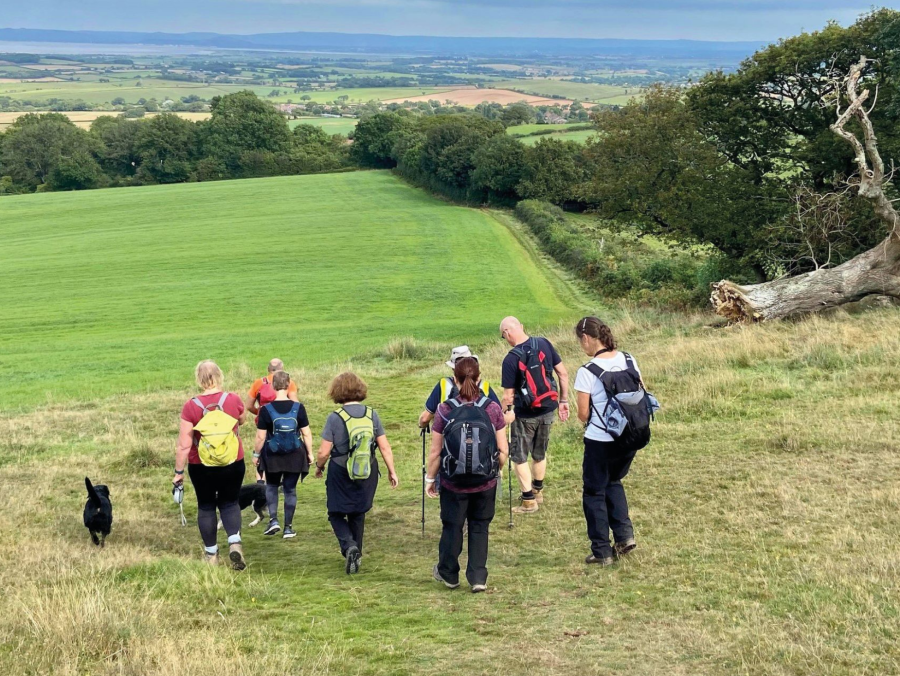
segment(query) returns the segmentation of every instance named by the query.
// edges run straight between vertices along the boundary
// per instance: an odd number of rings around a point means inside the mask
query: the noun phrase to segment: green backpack
[[[348,459],[346,468],[349,476],[352,480],[366,480],[371,474],[371,467],[375,449],[377,445],[375,435],[372,409],[366,406],[364,416],[357,418],[352,416],[342,407],[335,412],[342,418],[347,430],[349,439],[349,448]]]

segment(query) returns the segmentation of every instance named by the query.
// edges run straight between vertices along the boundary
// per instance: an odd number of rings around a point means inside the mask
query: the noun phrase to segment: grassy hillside
[[[0,398],[5,408],[30,405],[58,397],[92,399],[117,392],[151,391],[188,384],[193,363],[214,356],[226,367],[247,364],[257,369],[275,355],[303,367],[373,354],[396,337],[410,336],[447,345],[494,337],[500,318],[515,311],[532,321],[553,321],[573,314],[570,296],[535,266],[511,233],[485,212],[447,205],[381,171],[9,197],[0,201],[0,231],[5,255],[0,273]]]
[[[346,577],[324,514],[324,484],[310,479],[300,488],[299,537],[288,543],[245,528],[246,574],[204,568],[195,526],[181,527],[166,487],[180,406],[189,390],[93,399],[0,418],[0,487],[9,496],[28,478],[27,499],[8,501],[0,534],[0,663],[9,673],[54,674],[445,674],[449,662],[461,674],[537,673],[552,674],[891,674],[900,671],[897,561],[900,557],[898,428],[891,395],[900,385],[892,357],[900,350],[900,313],[889,309],[860,316],[731,329],[709,329],[696,318],[618,313],[613,324],[623,346],[637,355],[649,384],[664,404],[651,446],[640,453],[626,482],[640,546],[631,558],[612,569],[588,568],[581,561],[587,550],[580,500],[580,429],[573,423],[553,430],[546,508],[507,531],[504,503],[492,527],[489,594],[449,591],[429,580],[439,534],[437,504],[428,502],[426,538],[419,534],[419,443],[413,422],[430,385],[442,374],[443,350],[411,344],[415,358],[368,358],[353,365],[370,380],[371,403],[380,410],[395,450],[402,485],[394,492],[381,485],[367,528],[367,551],[360,576]],[[80,522],[83,475],[110,483],[117,515],[106,551],[91,550]],[[317,433],[330,407],[322,395],[334,369],[298,369],[291,362]],[[504,347],[495,341],[475,345],[494,379]],[[567,330],[551,334],[571,367],[583,360]],[[229,386],[244,387],[252,374],[240,367],[228,373]],[[193,495],[188,488],[187,518],[194,519]]]
[[[301,124],[306,124],[319,127],[330,134],[335,134],[348,135],[354,130],[358,122],[356,118],[333,118],[308,117],[291,120],[288,123],[292,129]]]

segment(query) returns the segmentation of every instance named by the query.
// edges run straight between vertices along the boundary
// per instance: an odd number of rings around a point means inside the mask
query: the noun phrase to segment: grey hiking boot
[[[621,542],[617,542],[614,547],[615,555],[618,557],[624,557],[636,548],[636,542],[634,538],[629,538]]]
[[[229,558],[232,564],[233,570],[242,571],[247,567],[242,552],[242,545],[239,543],[234,543],[229,546]]]
[[[485,592],[487,588],[485,584],[474,584],[476,585],[472,585],[471,590],[472,593],[480,593]]]
[[[597,557],[593,553],[584,559],[586,564],[597,564],[602,567],[606,567],[614,565],[615,561],[614,556],[602,557]]]
[[[348,574],[356,574],[359,570],[360,566],[361,554],[357,546],[350,546],[346,553],[346,561],[345,572]]]
[[[455,589],[460,586],[458,582],[454,584],[444,580],[440,574],[438,565],[436,563],[433,568],[433,578],[437,581],[443,583],[447,588],[451,589]]]
[[[270,536],[278,533],[281,529],[277,519],[272,518],[274,519],[270,519],[269,524],[265,531],[264,530],[264,535]]]
[[[290,524],[285,526],[283,533],[283,539],[288,539],[296,537],[296,533]]]

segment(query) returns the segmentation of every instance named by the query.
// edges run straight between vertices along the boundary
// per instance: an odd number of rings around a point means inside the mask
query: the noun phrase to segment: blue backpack
[[[267,450],[274,455],[290,454],[303,448],[300,440],[298,415],[300,403],[294,402],[289,412],[285,414],[278,413],[271,402],[265,406],[272,422],[272,434],[266,443]]]

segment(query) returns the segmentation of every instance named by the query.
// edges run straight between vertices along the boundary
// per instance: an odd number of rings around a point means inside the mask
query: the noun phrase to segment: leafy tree
[[[248,151],[286,152],[290,148],[291,138],[290,131],[286,120],[275,108],[258,98],[252,91],[243,91],[221,97],[214,97],[211,104],[211,118],[202,124],[202,138],[204,155],[221,157],[232,169],[238,166],[241,153]]]
[[[90,133],[100,141],[99,159],[102,167],[109,176],[131,177],[135,174],[141,159],[137,146],[141,123],[136,121],[117,116],[101,116],[92,123]]]
[[[504,109],[500,115],[500,119],[506,127],[519,125],[533,123],[535,119],[534,108],[523,102],[511,104]]]
[[[583,147],[574,142],[551,139],[541,139],[531,148],[527,149],[526,160],[518,190],[522,199],[535,199],[562,205],[578,201],[581,186],[588,178],[589,173],[585,161]]]
[[[475,151],[473,158],[474,169],[471,174],[471,186],[476,191],[487,192],[491,197],[513,202],[518,196],[518,187],[525,171],[527,149],[520,141],[506,134],[494,136]]]
[[[92,159],[92,152],[97,149],[97,143],[86,131],[78,128],[66,116],[56,113],[42,114],[27,114],[17,119],[4,134],[2,148],[0,152],[0,175],[9,175],[14,184],[26,190],[44,189],[53,171],[65,159],[75,157]]]
[[[351,157],[359,164],[365,167],[384,168],[391,168],[397,165],[397,160],[393,157],[392,152],[398,133],[412,126],[412,120],[407,114],[391,113],[378,113],[366,119],[360,120],[354,132],[354,141],[351,151]]]
[[[85,190],[100,187],[108,182],[95,158],[87,150],[82,148],[60,158],[59,162],[51,170],[46,184],[48,189],[56,191]]]
[[[141,160],[137,175],[139,181],[152,183],[172,183],[186,181],[190,175],[197,144],[196,124],[170,113],[163,113],[141,123],[135,146]]]

